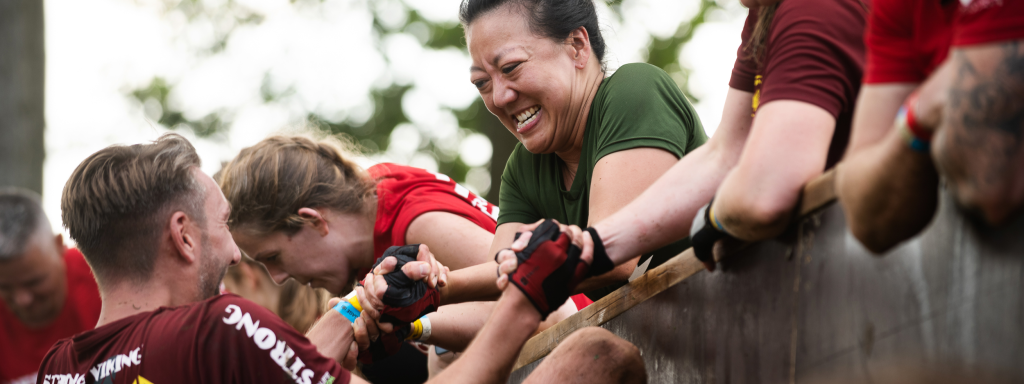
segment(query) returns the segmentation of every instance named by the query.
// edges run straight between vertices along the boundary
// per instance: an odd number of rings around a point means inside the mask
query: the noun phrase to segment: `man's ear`
[[[571,32],[569,36],[566,40],[576,68],[580,69],[584,68],[592,52],[588,32],[585,27],[581,26]]]
[[[62,233],[59,233],[54,236],[54,241],[55,249],[62,254],[64,253],[65,249]]]
[[[307,223],[311,225],[314,230],[318,232],[322,236],[326,236],[330,232],[328,223],[318,210],[305,207],[299,209],[298,212],[299,216],[307,220]]]
[[[177,211],[172,214],[169,225],[171,241],[176,251],[177,255],[184,259],[189,263],[194,263],[197,259],[197,252],[199,245],[196,238],[190,232],[190,228],[194,226],[191,219],[182,211]]]

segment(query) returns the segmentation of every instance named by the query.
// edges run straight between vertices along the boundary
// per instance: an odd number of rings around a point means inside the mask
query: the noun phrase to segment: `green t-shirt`
[[[633,148],[648,147],[663,149],[679,158],[703,144],[707,138],[696,112],[668,74],[653,65],[641,63],[623,65],[611,76],[603,80],[592,103],[584,135],[579,167],[570,190],[564,190],[560,168],[562,161],[554,154],[531,154],[521,143],[517,145],[507,163],[501,179],[498,225],[510,222],[531,223],[544,218],[552,218],[564,223],[587,227],[589,216],[589,198],[593,169],[601,158],[612,153]],[[657,265],[687,248],[690,242],[686,239],[654,252],[655,258],[649,267]],[[650,256],[646,254],[641,263]]]

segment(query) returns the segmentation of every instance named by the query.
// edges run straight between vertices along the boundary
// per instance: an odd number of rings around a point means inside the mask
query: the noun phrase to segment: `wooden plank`
[[[574,331],[584,327],[601,325],[629,309],[698,272],[704,270],[703,264],[694,257],[692,249],[689,249],[626,285],[539,334],[527,341],[514,368],[518,369],[545,356]]]
[[[546,356],[563,340],[573,332],[584,327],[601,325],[639,304],[704,269],[702,264],[694,255],[692,249],[688,249],[660,266],[649,271],[639,278],[615,291],[532,338],[525,344],[513,369],[516,370]],[[799,214],[803,216],[819,209],[835,200],[834,175],[834,168],[805,185],[800,205]]]
[[[804,216],[825,206],[836,199],[835,185],[835,178],[836,168],[833,168],[806,184],[803,190],[799,212],[800,216]]]

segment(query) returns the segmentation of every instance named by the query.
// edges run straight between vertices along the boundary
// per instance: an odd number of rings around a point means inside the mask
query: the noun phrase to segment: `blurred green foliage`
[[[374,109],[372,117],[364,122],[343,121],[335,123],[312,113],[307,116],[309,122],[327,132],[349,136],[367,152],[373,153],[387,149],[391,133],[398,125],[410,121],[403,112],[401,103],[410,86],[393,84],[389,86],[370,91]],[[226,130],[230,125],[232,111],[218,111],[197,119],[189,119],[170,105],[167,98],[174,85],[161,78],[154,78],[147,87],[130,91],[130,96],[143,103],[159,103],[161,116],[153,118],[163,125],[172,129],[191,129],[198,137],[208,137]],[[491,187],[486,197],[491,201],[497,202],[500,179],[505,163],[517,141],[496,118],[487,111],[481,100],[477,99],[467,109],[450,111],[457,117],[459,126],[484,134],[490,139],[493,149],[492,159],[490,163]],[[675,34],[665,39],[653,38],[647,52],[647,62],[663,69],[670,74],[691,101],[696,101],[687,87],[688,70],[679,65],[678,59],[681,48],[692,39],[695,28],[704,22],[709,11],[719,6],[713,0],[691,0],[701,2],[699,12],[689,20],[680,24]],[[247,10],[230,0],[220,7],[209,8],[201,0],[183,0],[169,3],[168,10],[179,9],[190,19],[205,17],[216,21],[215,43],[208,47],[195,47],[205,54],[216,55],[222,50],[229,35],[238,25],[262,22],[263,16]],[[403,27],[390,29],[374,15],[373,28],[382,41],[387,34],[405,31],[425,39],[422,43],[426,49],[444,49],[453,47],[465,51],[465,41],[461,26],[457,23],[434,23],[407,7],[408,14]],[[451,158],[437,156],[439,171],[463,182],[470,168],[457,157]],[[263,102],[271,103],[292,91],[274,94],[265,77],[260,90]],[[622,0],[606,1],[615,16],[621,19]],[[437,153],[431,140],[424,140],[419,150],[431,153]],[[405,30],[418,27],[417,32]]]

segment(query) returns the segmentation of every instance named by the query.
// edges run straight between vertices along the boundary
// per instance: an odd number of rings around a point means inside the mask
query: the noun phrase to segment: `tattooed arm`
[[[1024,130],[1024,40],[954,49],[951,55],[955,71],[942,124],[933,143],[932,153],[937,166],[961,205],[970,210],[978,212],[989,224],[996,225],[1003,223],[1019,210],[1024,200],[1024,144],[1021,137]]]

